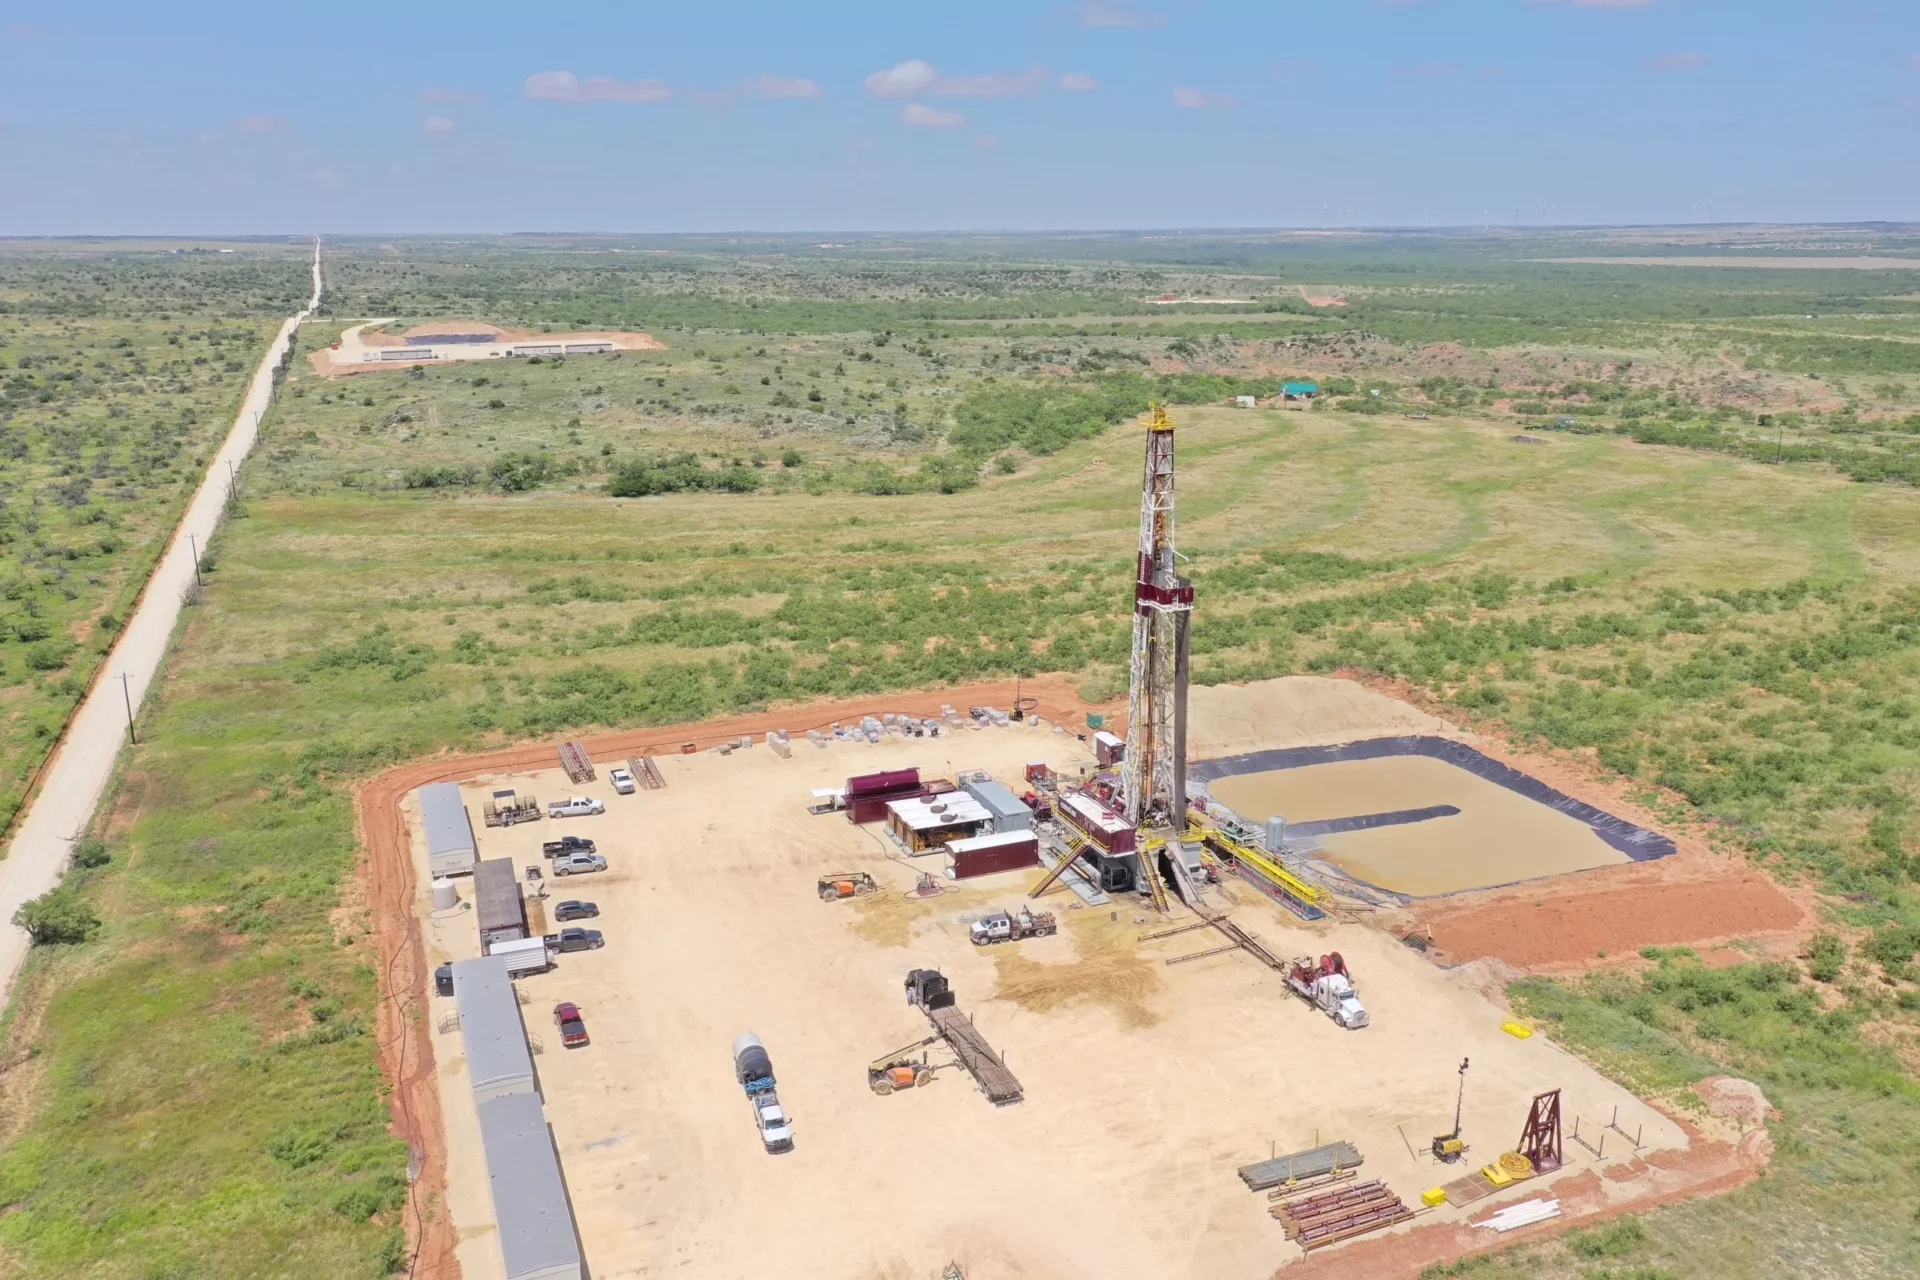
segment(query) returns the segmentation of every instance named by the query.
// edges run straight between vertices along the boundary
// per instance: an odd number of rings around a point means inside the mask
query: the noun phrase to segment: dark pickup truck
[[[595,842],[591,839],[569,835],[555,840],[544,842],[542,846],[543,856],[550,858],[563,854],[577,852],[592,853],[598,851]]]
[[[561,952],[569,952],[596,949],[604,945],[604,939],[601,931],[576,927],[564,928],[556,934],[547,936],[546,940],[550,948]]]
[[[569,1001],[554,1005],[553,1015],[564,1047],[569,1048],[584,1046],[590,1042],[584,1021],[577,1006]]]

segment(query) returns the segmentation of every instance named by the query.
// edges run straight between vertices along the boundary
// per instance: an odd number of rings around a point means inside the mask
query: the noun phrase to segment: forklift
[[[1451,1133],[1432,1138],[1431,1150],[1435,1160],[1450,1164],[1460,1161],[1467,1149],[1461,1137],[1462,1125],[1462,1109],[1464,1097],[1464,1079],[1470,1062],[1464,1057],[1458,1069],[1460,1078],[1456,1104],[1455,1122]]]
[[[928,1056],[923,1052],[917,1061],[911,1055],[940,1041],[940,1035],[933,1035],[912,1044],[893,1051],[870,1063],[868,1069],[869,1086],[876,1095],[887,1096],[900,1089],[922,1087],[930,1083],[938,1067],[928,1061]]]

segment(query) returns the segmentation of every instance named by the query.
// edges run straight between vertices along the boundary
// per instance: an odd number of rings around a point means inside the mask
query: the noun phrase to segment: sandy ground
[[[1318,856],[1367,884],[1418,897],[1490,887],[1628,862],[1628,857],[1601,840],[1587,824],[1442,760],[1417,755],[1338,762],[1220,778],[1209,784],[1209,794],[1256,823],[1271,813],[1301,822],[1443,805],[1459,807],[1460,813],[1421,822],[1321,836]]]
[[[1648,1126],[1648,1150],[1622,1163],[1617,1139],[1600,1162],[1569,1143],[1567,1171],[1540,1184],[1585,1216],[1738,1185],[1764,1165],[1764,1134],[1698,1132],[1633,1099],[1539,1035],[1520,1042],[1499,1031],[1498,982],[1473,965],[1450,975],[1367,923],[1303,926],[1235,884],[1235,918],[1284,955],[1341,950],[1355,971],[1375,1025],[1347,1033],[1285,994],[1277,979],[1238,953],[1167,967],[1164,959],[1211,946],[1199,932],[1141,944],[1140,907],[1088,910],[1056,891],[1062,935],[978,952],[965,942],[964,917],[1018,902],[1033,872],[1009,873],[923,903],[900,892],[940,860],[890,861],[871,833],[802,809],[809,790],[867,769],[912,762],[934,772],[981,766],[1013,781],[1028,758],[1075,766],[1087,757],[1071,736],[1017,726],[916,743],[797,748],[788,762],[759,747],[727,757],[663,755],[669,790],[615,798],[602,780],[583,789],[609,799],[609,815],[484,833],[487,850],[530,861],[540,839],[565,830],[595,836],[615,865],[610,874],[556,882],[555,896],[598,900],[609,944],[525,985],[536,1037],[555,999],[579,1000],[596,1037],[592,1048],[536,1058],[593,1275],[933,1276],[954,1258],[974,1277],[1403,1275],[1492,1245],[1447,1207],[1398,1232],[1302,1261],[1232,1170],[1271,1151],[1349,1137],[1409,1204],[1443,1173],[1407,1149],[1449,1126],[1456,1059],[1471,1056],[1466,1137],[1488,1159],[1513,1142],[1533,1091],[1563,1086],[1568,1119],[1612,1113]],[[470,914],[433,922],[407,812],[413,786],[459,779],[477,793],[510,784],[549,798],[570,791],[546,743],[404,765],[365,786],[358,799],[383,970],[382,1041],[397,1126],[421,1161],[420,1195],[435,1211],[412,1224],[420,1278],[500,1273],[457,1035],[437,1030],[448,1003],[425,996],[432,965],[477,950]],[[1448,726],[1433,715],[1354,682],[1313,677],[1195,691],[1191,726],[1195,757]],[[937,964],[1028,1089],[1024,1105],[995,1112],[956,1071],[925,1090],[882,1100],[864,1090],[866,1060],[924,1035],[925,1022],[900,997],[906,969]],[[1536,900],[1575,917],[1583,900],[1660,896],[1674,877],[1705,885],[1729,869],[1684,837],[1676,857],[1438,902],[1459,913],[1482,913],[1497,956],[1526,949],[1534,933],[1512,926]],[[1010,688],[980,686],[829,704],[588,740],[596,759],[885,711],[1010,701]],[[727,1043],[743,1028],[766,1037],[798,1125],[795,1154],[766,1157],[727,1069]],[[1571,760],[1514,753],[1469,733],[1476,747],[1612,811],[1654,822]],[[812,895],[817,873],[870,868],[889,892],[857,903],[822,905]],[[1063,681],[1030,681],[1045,716],[1077,727],[1087,707]]]
[[[1072,768],[1088,760],[1082,745],[1044,729],[1007,728],[924,742],[799,747],[787,762],[766,751],[661,758],[669,790],[616,798],[603,781],[573,789],[557,771],[478,775],[466,784],[470,805],[504,785],[548,797],[577,789],[609,800],[607,816],[483,833],[483,853],[537,863],[538,840],[564,830],[595,837],[614,866],[606,875],[556,882],[552,895],[599,901],[609,945],[524,982],[530,1026],[550,1046],[544,1012],[559,998],[581,1003],[595,1038],[590,1049],[542,1052],[537,1066],[593,1275],[927,1277],[957,1259],[971,1277],[1262,1276],[1298,1255],[1232,1170],[1279,1150],[1347,1137],[1409,1202],[1446,1172],[1409,1153],[1397,1126],[1418,1141],[1449,1126],[1457,1058],[1472,1057],[1466,1135],[1489,1160],[1513,1142],[1533,1092],[1563,1086],[1569,1115],[1621,1114],[1646,1129],[1648,1150],[1686,1150],[1684,1130],[1539,1037],[1520,1042],[1499,1031],[1500,1010],[1376,930],[1351,924],[1310,931],[1246,894],[1236,917],[1284,954],[1344,951],[1376,1020],[1362,1033],[1344,1032],[1288,995],[1275,977],[1238,954],[1167,968],[1163,958],[1211,946],[1193,933],[1141,946],[1138,906],[1076,911],[1066,893],[1050,900],[1065,920],[1061,936],[979,952],[965,941],[965,916],[1018,903],[1034,873],[1013,873],[923,903],[901,895],[936,859],[894,860],[871,832],[802,810],[809,790],[870,769],[915,764],[942,772],[982,766],[1011,781],[1030,758]],[[1025,1104],[996,1112],[954,1071],[926,1090],[881,1100],[864,1088],[866,1060],[924,1035],[925,1023],[900,997],[906,969],[937,965],[1026,1086]],[[494,1277],[499,1266],[456,1032],[434,1034],[451,1169],[447,1198],[465,1276]],[[766,1039],[796,1124],[797,1151],[779,1159],[763,1154],[728,1066],[727,1043],[747,1028]],[[846,868],[872,870],[888,892],[859,904],[819,904],[813,877]],[[428,963],[477,952],[470,915],[457,911],[426,926]]]
[[[611,342],[617,350],[665,350],[667,344],[643,332],[603,331],[536,334],[526,330],[507,329],[482,322],[444,321],[411,327],[406,333],[413,336],[490,332],[496,335],[495,341],[486,343],[449,343],[433,345],[432,365],[505,358],[506,349],[516,343],[531,341],[560,343],[598,341]],[[367,350],[405,347],[405,336],[367,331],[392,321],[375,318],[343,329],[337,345],[312,352],[310,362],[317,373],[329,377],[379,370],[411,367],[404,361],[390,363],[368,362],[363,357]]]
[[[305,309],[286,320],[262,356],[231,427],[141,588],[127,624],[95,671],[89,691],[69,719],[59,744],[43,771],[0,868],[0,920],[11,921],[20,905],[52,888],[66,866],[73,842],[89,824],[128,736],[127,705],[139,709],[169,647],[185,594],[196,578],[190,533],[204,550],[224,514],[232,469],[245,459],[255,443],[259,420],[273,399],[273,372],[288,350],[301,320],[319,303],[323,283],[317,242],[311,269],[313,293]],[[9,989],[30,945],[27,932],[10,923],[0,928],[0,997]]]

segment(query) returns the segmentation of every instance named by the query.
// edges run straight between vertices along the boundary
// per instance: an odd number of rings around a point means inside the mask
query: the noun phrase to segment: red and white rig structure
[[[1178,833],[1186,827],[1185,775],[1190,622],[1194,599],[1193,585],[1177,570],[1174,463],[1174,424],[1162,405],[1155,404],[1146,423],[1148,429],[1143,478],[1130,671],[1128,735],[1120,780],[1126,818],[1138,827],[1165,826]]]

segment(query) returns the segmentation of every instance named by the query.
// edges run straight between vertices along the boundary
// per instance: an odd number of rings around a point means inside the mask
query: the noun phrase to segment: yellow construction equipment
[[[1309,906],[1324,907],[1332,901],[1332,895],[1325,888],[1308,882],[1289,871],[1265,850],[1245,843],[1217,828],[1196,828],[1189,831],[1188,838],[1214,843],[1224,853],[1252,868],[1284,892]]]

